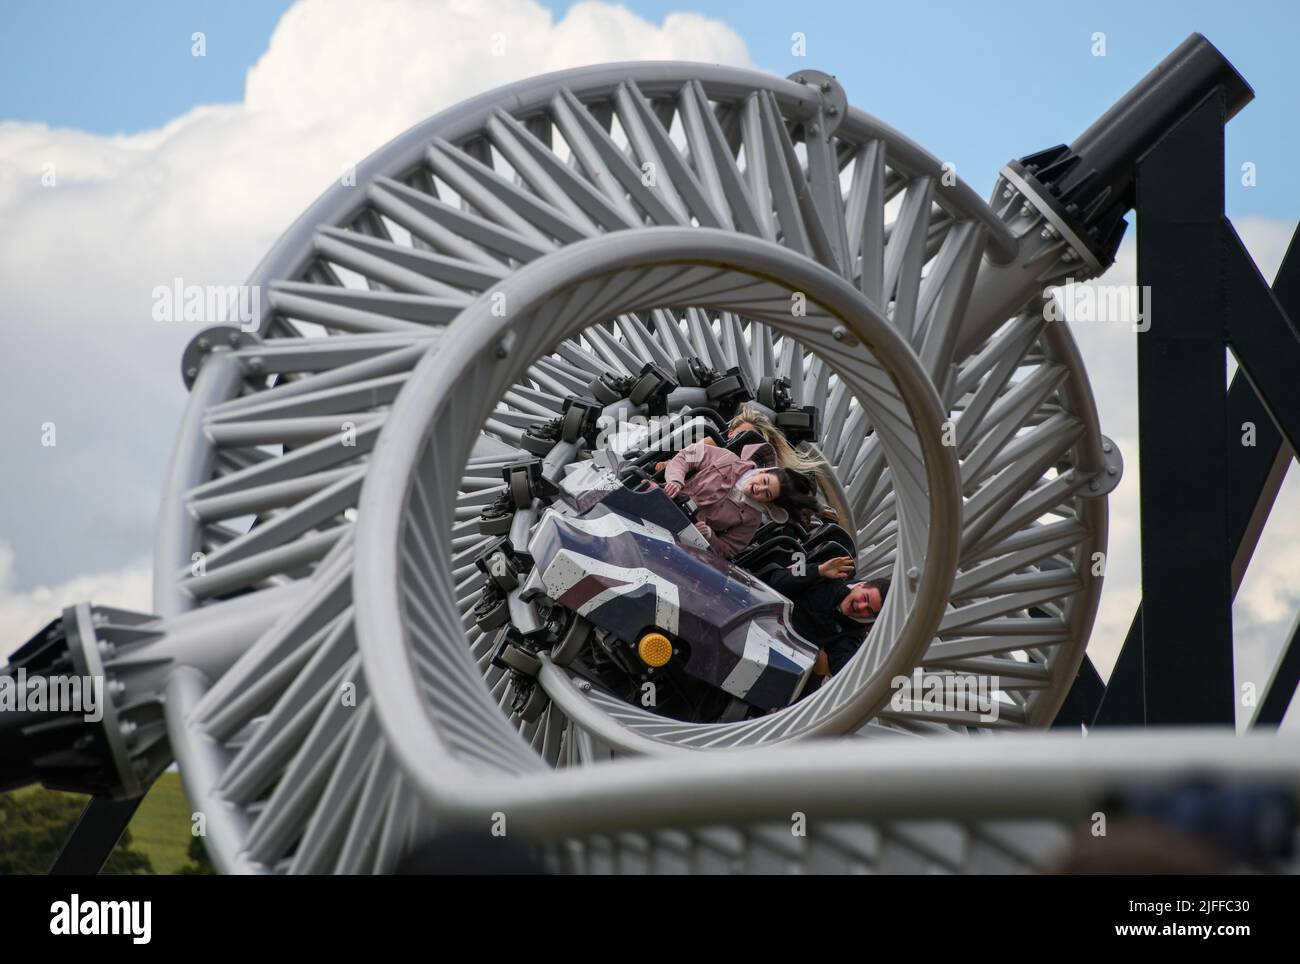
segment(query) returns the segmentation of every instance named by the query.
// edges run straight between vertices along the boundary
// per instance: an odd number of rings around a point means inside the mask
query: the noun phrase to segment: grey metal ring
[[[354,579],[358,644],[384,729],[409,773],[425,771],[430,740],[456,746],[468,702],[487,703],[500,720],[490,733],[475,731],[474,739],[506,740],[527,749],[483,686],[462,688],[429,678],[430,668],[460,661],[463,671],[473,667],[464,633],[453,619],[412,620],[413,602],[430,615],[456,611],[447,564],[456,479],[496,398],[545,349],[608,315],[656,307],[693,305],[738,312],[798,338],[819,352],[854,387],[861,405],[877,417],[887,458],[910,487],[901,492],[896,585],[871,637],[875,638],[831,684],[797,706],[753,721],[689,727],[645,713],[624,717],[596,736],[616,746],[623,727],[675,746],[745,746],[849,731],[869,719],[889,698],[891,677],[908,672],[932,640],[943,613],[957,560],[961,501],[956,457],[940,438],[944,417],[937,394],[914,352],[856,290],[822,267],[776,244],[708,229],[650,228],[574,244],[517,271],[461,314],[438,349],[422,359],[392,410],[378,441],[360,501]],[[418,542],[445,571],[413,573],[409,547]],[[805,293],[809,312],[801,319],[788,314],[789,291]],[[674,274],[680,281],[672,295],[657,280]]]

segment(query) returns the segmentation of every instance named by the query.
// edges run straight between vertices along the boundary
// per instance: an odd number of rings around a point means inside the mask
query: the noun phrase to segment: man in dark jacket
[[[821,647],[825,654],[825,662],[819,657],[817,669],[825,675],[838,673],[855,654],[882,608],[889,589],[889,581],[852,582],[847,578],[853,571],[852,557],[842,556],[828,560],[810,571],[798,575],[789,568],[773,565],[766,568],[759,577],[793,602],[792,627],[799,635]]]

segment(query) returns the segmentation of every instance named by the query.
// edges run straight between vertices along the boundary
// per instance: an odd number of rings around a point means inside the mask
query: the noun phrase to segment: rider
[[[857,651],[883,607],[890,585],[889,580],[849,581],[855,566],[850,556],[841,556],[826,560],[809,573],[774,563],[756,575],[793,602],[792,627],[798,634],[820,646],[822,651],[815,666],[818,676],[833,675],[843,668]]]
[[[797,472],[803,477],[815,480],[816,486],[829,504],[818,507],[817,513],[833,521],[847,518],[847,513],[835,488],[831,483],[829,469],[824,459],[818,453],[803,451],[792,446],[782,431],[765,415],[755,407],[746,404],[741,406],[727,426],[727,440],[731,439],[744,432],[751,431],[760,435],[769,443],[773,460],[766,465],[789,469]],[[708,438],[705,444],[717,444]]]
[[[816,506],[816,500],[807,494],[806,486],[787,469],[759,469],[757,462],[773,457],[770,446],[764,443],[745,446],[740,455],[723,448],[696,442],[681,450],[666,465],[664,491],[670,498],[685,492],[698,506],[695,523],[715,553],[728,559],[747,546],[766,516],[778,522],[787,521],[790,510],[798,514]]]

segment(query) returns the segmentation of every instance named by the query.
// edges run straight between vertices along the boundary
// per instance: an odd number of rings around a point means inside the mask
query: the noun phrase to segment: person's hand
[[[851,574],[855,568],[852,557],[846,556],[839,556],[826,561],[818,566],[818,571],[821,576],[828,579],[839,579],[844,578]]]
[[[696,521],[694,524],[698,531],[707,539],[713,538],[713,531],[709,525],[702,521]]]
[[[814,663],[813,671],[816,675],[825,677],[829,675],[829,670],[828,655],[824,648],[819,650],[818,655]]]
[[[669,481],[664,486],[664,493],[670,498],[674,498],[682,491],[682,484],[674,481]]]
[[[660,461],[655,464],[655,471],[660,472],[664,471],[668,464],[668,461]]]

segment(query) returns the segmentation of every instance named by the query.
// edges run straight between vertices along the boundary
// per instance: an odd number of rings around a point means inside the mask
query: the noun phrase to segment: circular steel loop
[[[703,229],[656,228],[571,245],[519,270],[461,314],[438,349],[423,358],[387,418],[361,497],[354,576],[358,642],[385,732],[409,768],[422,767],[420,747],[439,737],[439,724],[462,715],[458,703],[492,701],[486,686],[460,688],[441,685],[422,668],[460,662],[465,672],[474,668],[460,624],[412,619],[412,609],[456,611],[448,565],[456,481],[492,404],[542,351],[611,315],[668,306],[731,310],[760,321],[822,353],[881,429],[882,443],[896,478],[902,479],[894,590],[865,647],[831,684],[792,708],[746,722],[688,727],[638,710],[622,718],[622,725],[667,744],[692,747],[745,746],[851,731],[869,719],[889,698],[892,677],[908,672],[931,641],[943,613],[957,560],[961,509],[959,476],[954,451],[940,439],[944,418],[937,394],[912,350],[856,290],[817,264],[769,242]],[[420,543],[442,572],[413,571],[414,554],[403,550]],[[806,316],[790,313],[790,292],[806,296]]]

